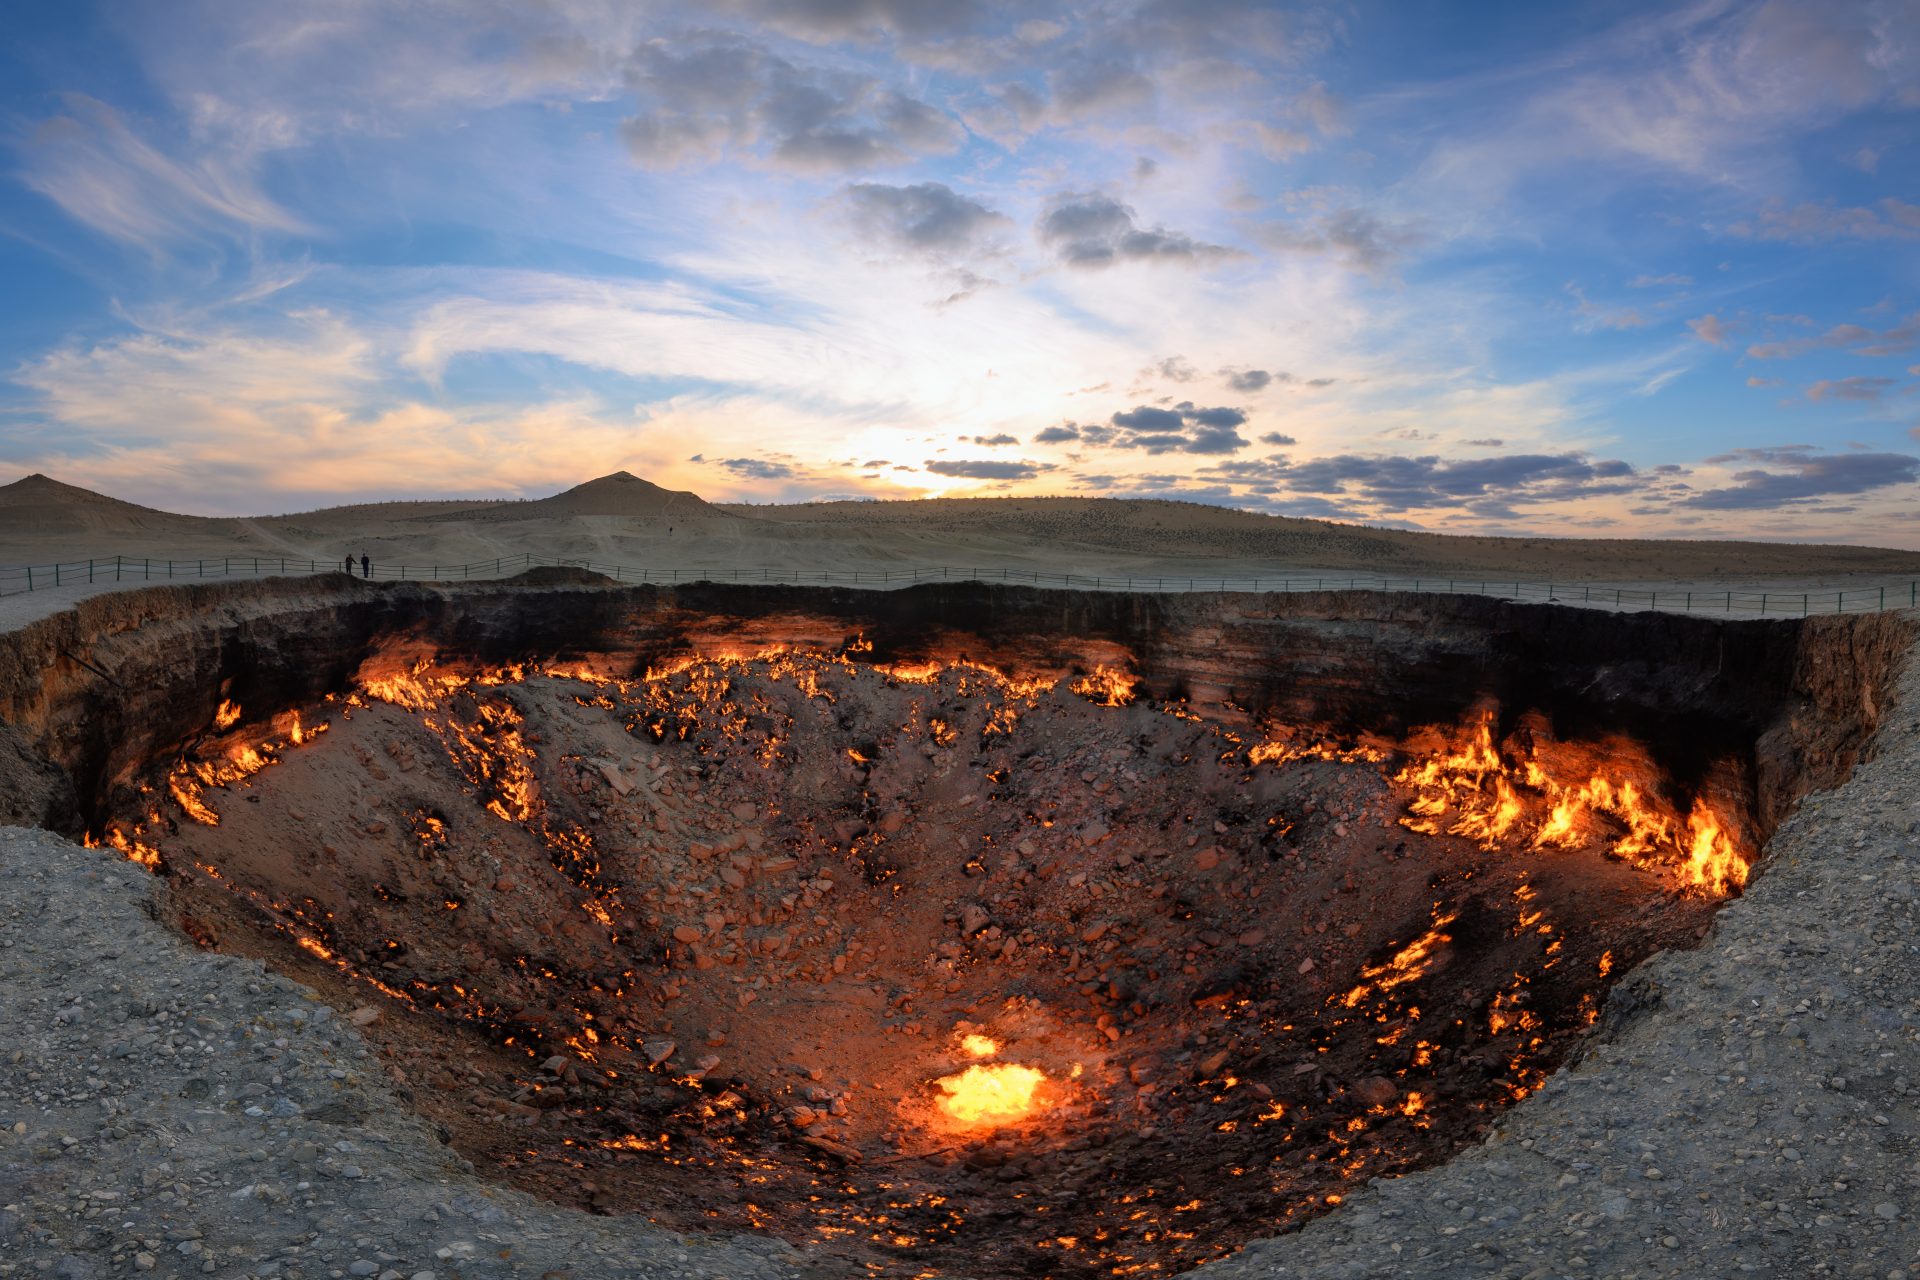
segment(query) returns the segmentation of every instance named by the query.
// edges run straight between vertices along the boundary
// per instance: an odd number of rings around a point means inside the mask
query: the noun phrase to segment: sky
[[[260,514],[395,497],[537,497],[619,468],[723,502],[1048,494],[1177,497],[1263,512],[1464,533],[1771,538],[1920,547],[1920,7],[1907,0],[1258,4],[1221,0],[708,0],[700,5],[602,0],[84,0],[4,9],[0,29],[0,472],[38,472],[150,505],[205,514]]]

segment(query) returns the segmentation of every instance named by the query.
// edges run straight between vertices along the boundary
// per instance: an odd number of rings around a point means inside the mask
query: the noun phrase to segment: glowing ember
[[[1018,1122],[1040,1110],[1045,1104],[1035,1095],[1046,1080],[1045,1074],[1036,1068],[1013,1064],[971,1065],[965,1071],[934,1081],[944,1095],[938,1099],[938,1104],[946,1116],[962,1125],[973,1127],[993,1127]]]
[[[976,1033],[970,1033],[963,1036],[961,1042],[961,1050],[969,1056],[980,1058],[992,1057],[999,1052],[999,1043],[989,1036]]]

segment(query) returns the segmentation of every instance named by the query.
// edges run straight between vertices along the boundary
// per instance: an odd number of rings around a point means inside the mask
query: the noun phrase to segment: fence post
[[[1768,602],[1768,594],[1763,591],[1760,612],[1763,616],[1767,612]]]
[[[1806,616],[1808,609],[1808,594],[1803,592],[1803,616]]]
[[[34,589],[32,578],[32,569],[30,565],[27,568],[27,590],[30,591]],[[57,565],[56,572],[57,574]]]

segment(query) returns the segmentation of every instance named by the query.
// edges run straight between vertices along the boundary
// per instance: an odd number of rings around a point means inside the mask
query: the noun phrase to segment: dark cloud
[[[631,156],[645,166],[667,166],[715,159],[729,151],[744,151],[778,167],[809,172],[846,172],[956,149],[965,131],[943,112],[863,75],[822,67],[802,66],[741,37],[707,33],[672,42],[656,38],[641,45],[628,61],[627,78],[641,109],[620,126]]]
[[[1143,375],[1156,373],[1164,379],[1179,382],[1189,382],[1199,376],[1198,370],[1181,356],[1176,355],[1165,358],[1149,368],[1142,371]]]
[[[1145,114],[1153,107],[1156,97],[1153,81],[1137,66],[1128,60],[1112,59],[1082,62],[1052,71],[1048,76],[1052,114],[1058,121],[1071,122],[1124,115]]]
[[[1499,448],[1504,447],[1505,441],[1501,438],[1482,438],[1465,441],[1465,445],[1470,447]]]
[[[885,35],[925,38],[956,34],[974,27],[985,14],[987,6],[972,0],[732,0],[720,7],[734,10],[802,39],[821,41],[872,38]]]
[[[1283,373],[1277,375],[1261,369],[1247,369],[1243,370],[1221,369],[1221,373],[1232,390],[1244,393],[1258,392],[1277,380],[1282,381],[1290,380],[1290,375]]]
[[[1837,379],[1817,381],[1807,388],[1806,395],[1809,400],[1818,401],[1831,399],[1854,401],[1874,401],[1880,399],[1887,389],[1895,385],[1896,379],[1889,377],[1851,376]]]
[[[976,251],[995,230],[1011,223],[1008,218],[938,182],[898,186],[873,183],[854,184],[847,188],[844,197],[852,222],[861,231],[901,249],[936,255],[962,255]]]
[[[732,458],[718,461],[718,465],[742,478],[761,479],[786,479],[796,476],[796,470],[788,464],[761,459],[747,458]]]
[[[961,460],[929,460],[924,465],[926,470],[934,474],[957,478],[992,480],[1010,480],[1031,478],[1041,473],[1055,469],[1052,465],[1027,461]]]
[[[1019,439],[1009,434],[1001,433],[989,436],[974,436],[965,438],[973,444],[988,447],[997,447],[1019,445]]]
[[[1284,447],[1296,445],[1297,441],[1294,437],[1276,432],[1268,432],[1257,437],[1260,443],[1275,447]]]
[[[1081,440],[1081,432],[1074,424],[1063,424],[1045,428],[1038,432],[1034,438],[1035,443],[1047,444]]]
[[[1763,465],[1734,473],[1732,487],[1703,491],[1682,499],[1678,505],[1711,510],[1764,509],[1804,505],[1830,495],[1851,495],[1920,481],[1920,458],[1899,454],[1860,452],[1832,455],[1816,454],[1805,446],[1772,449],[1744,450],[1717,460],[1746,459]]]
[[[1877,330],[1853,323],[1838,324],[1819,335],[1755,344],[1747,348],[1747,355],[1757,359],[1778,359],[1793,358],[1821,350],[1847,348],[1862,356],[1881,357],[1895,355],[1912,349],[1920,340],[1920,312],[1887,329]]]
[[[1285,252],[1332,255],[1350,267],[1368,273],[1380,273],[1420,241],[1418,235],[1404,227],[1396,227],[1361,209],[1347,208],[1307,223],[1268,222],[1260,231],[1261,238],[1273,248]]]
[[[1622,461],[1595,461],[1580,453],[1553,455],[1516,454],[1482,459],[1445,460],[1436,456],[1338,455],[1293,464],[1287,471],[1287,487],[1294,491],[1336,495],[1388,512],[1461,506],[1489,516],[1506,513],[1512,505],[1563,502],[1589,497],[1635,492],[1641,488],[1630,465]]]
[[[1109,428],[1079,426],[1080,438],[1090,443],[1128,449],[1139,449],[1153,455],[1176,452],[1204,455],[1230,453],[1249,446],[1237,430],[1247,422],[1245,411],[1230,407],[1199,407],[1187,400],[1169,408],[1143,406],[1112,414]]]
[[[1084,268],[1105,267],[1121,261],[1152,261],[1193,265],[1241,256],[1236,250],[1197,241],[1187,235],[1162,228],[1144,228],[1138,225],[1134,211],[1122,202],[1101,193],[1079,193],[1059,196],[1041,219],[1036,230],[1041,241],[1066,265]]]

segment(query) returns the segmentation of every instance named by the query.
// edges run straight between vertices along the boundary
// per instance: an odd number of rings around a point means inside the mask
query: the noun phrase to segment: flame
[[[1345,1008],[1354,1008],[1372,991],[1383,992],[1423,977],[1434,968],[1439,959],[1441,948],[1453,940],[1445,930],[1457,918],[1457,912],[1450,912],[1436,918],[1427,931],[1402,947],[1384,963],[1362,967],[1361,975],[1364,981],[1349,991],[1341,1000]]]
[[[1391,780],[1416,792],[1400,824],[1424,835],[1452,834],[1476,840],[1489,849],[1518,843],[1534,849],[1573,849],[1599,842],[1612,855],[1644,866],[1670,869],[1686,886],[1712,896],[1726,896],[1745,885],[1748,861],[1722,818],[1704,798],[1696,797],[1686,820],[1662,794],[1659,769],[1643,747],[1622,738],[1595,744],[1555,743],[1535,716],[1503,744],[1495,739],[1496,711],[1483,707],[1461,731],[1430,726],[1411,737],[1417,756],[1395,774]]]
[[[1089,674],[1070,683],[1071,691],[1098,705],[1113,707],[1125,706],[1134,701],[1137,678],[1120,669],[1101,663]]]
[[[1000,1050],[1000,1044],[990,1036],[977,1033],[968,1033],[961,1038],[960,1049],[969,1056],[977,1058],[985,1058],[995,1056]]]
[[[242,713],[240,705],[228,700],[222,700],[216,711],[214,719],[214,725],[217,730],[223,731],[232,727],[240,720]]]
[[[1038,1068],[1014,1064],[976,1065],[959,1073],[937,1079],[935,1083],[944,1095],[938,1099],[938,1105],[947,1116],[961,1125],[971,1127],[996,1127],[1025,1119],[1043,1107],[1045,1103],[1036,1095],[1047,1078]]]

